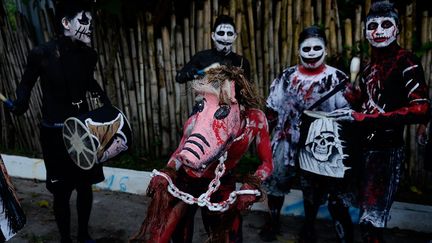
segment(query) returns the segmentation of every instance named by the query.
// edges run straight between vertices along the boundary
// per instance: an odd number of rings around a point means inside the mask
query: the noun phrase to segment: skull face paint
[[[371,45],[378,48],[386,47],[394,41],[396,40],[399,31],[394,18],[390,17],[377,17],[369,19],[366,23],[366,37]]]
[[[237,36],[237,35],[233,26],[229,24],[221,24],[216,27],[215,32],[212,33],[212,38],[214,43],[217,50],[217,51],[225,53],[225,54],[229,54],[232,50],[232,46]]]
[[[66,18],[62,18],[62,22],[64,29],[64,35],[67,36],[71,37],[72,39],[80,41],[88,45],[91,41],[92,27],[91,28],[92,17],[90,12],[86,12],[82,11],[82,12],[78,13],[75,17],[69,20]]]
[[[325,55],[326,57],[325,45],[324,41],[320,38],[315,37],[311,37],[304,40],[300,45],[300,49],[299,51],[301,64],[306,68],[309,69],[314,69],[319,67],[324,63]]]

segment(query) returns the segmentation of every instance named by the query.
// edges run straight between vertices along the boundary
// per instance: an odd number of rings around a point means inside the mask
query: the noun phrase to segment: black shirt
[[[93,94],[102,96],[104,103],[108,101],[102,90],[93,76],[97,60],[97,52],[90,47],[79,41],[73,41],[68,37],[61,37],[34,48],[30,52],[27,59],[27,65],[20,83],[17,88],[17,101],[14,103],[19,106],[24,106],[23,112],[27,109],[32,89],[40,76],[42,95],[42,117],[44,122],[51,123],[61,123],[69,117],[78,115],[87,112],[89,108],[86,99],[87,90]]]
[[[208,50],[201,51],[195,54],[191,59],[181,70],[177,72],[176,81],[180,83],[184,83],[190,80],[190,75],[187,74],[194,71],[201,70],[209,66],[214,63],[218,63],[222,65],[232,66],[236,66],[242,68],[244,72],[247,79],[250,80],[250,67],[249,63],[247,59],[233,52],[226,55],[224,53],[220,52],[213,48]]]

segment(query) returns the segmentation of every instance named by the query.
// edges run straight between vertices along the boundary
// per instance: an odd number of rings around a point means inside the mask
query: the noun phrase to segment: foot
[[[96,243],[96,241],[92,239],[92,237],[87,233],[85,234],[79,234],[77,238],[79,243]]]
[[[300,231],[298,239],[298,243],[316,243],[317,241],[315,232],[314,228],[307,227],[303,226]]]
[[[96,243],[96,240],[90,239],[79,239],[78,242],[81,243]]]
[[[69,238],[61,238],[60,243],[72,243],[72,240]]]
[[[261,230],[260,229],[259,235],[260,239],[265,242],[269,242],[277,240],[276,235],[279,233],[277,229],[268,224],[265,224]]]

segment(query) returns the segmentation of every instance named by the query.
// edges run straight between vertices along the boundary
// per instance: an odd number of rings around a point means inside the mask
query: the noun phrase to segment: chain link
[[[220,179],[224,174],[226,168],[224,162],[228,156],[226,151],[225,154],[219,158],[219,163],[215,170],[215,178],[210,182],[208,186],[208,190],[197,198],[189,194],[178,189],[167,174],[153,169],[151,176],[161,176],[166,179],[169,183],[167,189],[170,194],[188,204],[196,204],[201,207],[205,206],[211,211],[216,211],[223,212],[229,209],[229,206],[233,204],[236,200],[238,195],[248,195],[252,194],[256,196],[260,196],[261,194],[259,190],[240,190],[231,192],[227,200],[216,203],[212,203],[210,200],[211,195],[219,189],[220,185]]]

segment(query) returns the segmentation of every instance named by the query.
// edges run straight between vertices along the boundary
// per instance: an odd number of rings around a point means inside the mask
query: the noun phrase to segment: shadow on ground
[[[146,196],[111,191],[95,190],[93,209],[90,221],[90,232],[97,243],[120,243],[127,242],[129,237],[137,231],[146,214],[146,208],[149,201]],[[38,181],[12,178],[22,205],[27,215],[27,225],[13,238],[8,242],[15,243],[49,243],[58,242],[58,234],[52,210],[52,203],[51,196],[45,188],[45,183]],[[259,231],[265,220],[265,216],[263,212],[252,211],[244,214],[243,230],[244,242],[262,242],[258,236]],[[432,234],[396,229],[387,229],[385,233],[386,242],[409,243],[428,243],[432,238]],[[286,216],[282,218],[282,229],[275,242],[287,243],[296,242],[296,235],[302,223],[302,218]],[[336,242],[335,234],[331,222],[319,220],[316,225],[319,243]],[[205,242],[206,234],[201,222],[201,215],[197,212],[195,224],[194,242]],[[71,224],[73,237],[76,237],[76,228],[75,193],[71,202]],[[358,227],[356,227],[356,242],[361,242],[358,233]]]

